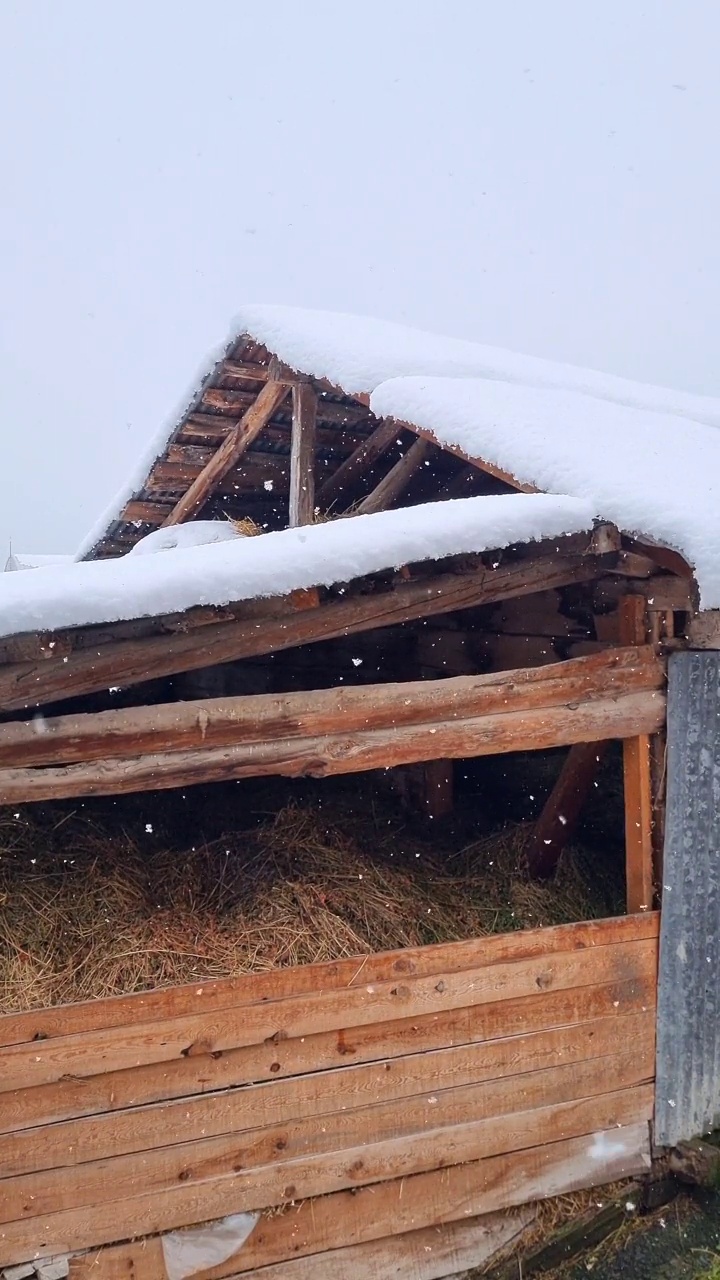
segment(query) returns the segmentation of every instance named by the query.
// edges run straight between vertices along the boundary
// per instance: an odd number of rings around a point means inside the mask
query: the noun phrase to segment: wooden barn
[[[72,562],[0,579],[0,804],[11,817],[18,808],[177,789],[248,779],[328,779],[345,774],[391,779],[428,825],[451,813],[460,769],[481,758],[564,752],[524,850],[529,875],[549,884],[610,750],[616,750],[623,786],[625,913],[205,980],[49,1007],[16,1007],[0,1016],[0,1265],[28,1276],[45,1260],[75,1280],[403,1278],[429,1280],[482,1264],[519,1234],[536,1200],[649,1173],[657,1150],[712,1128],[720,1116],[720,839],[716,836],[720,798],[720,507],[712,489],[720,472],[720,406],[716,402],[352,317],[258,307],[241,315],[235,335]]]

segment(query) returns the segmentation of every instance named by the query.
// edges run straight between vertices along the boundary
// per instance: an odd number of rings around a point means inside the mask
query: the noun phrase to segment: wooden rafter
[[[42,652],[49,656],[0,666],[0,710],[26,708],[106,689],[110,685],[129,685],[215,664],[281,651],[315,641],[330,639],[462,609],[593,579],[601,569],[596,557],[581,555],[543,556],[490,569],[483,566],[467,573],[438,575],[403,582],[386,591],[329,601],[312,610],[299,610],[282,601],[269,603],[264,613],[251,603],[239,617],[175,632],[93,645],[68,652],[65,647],[42,643]]]
[[[243,416],[164,521],[164,525],[174,525],[188,520],[199,511],[218,484],[260,433],[290,389],[283,384],[267,382],[262,388],[253,404],[247,409]]]
[[[395,428],[398,432],[403,429],[411,431],[416,435],[429,441],[440,449],[461,459],[478,470],[494,477],[518,492],[531,493],[539,492],[538,488],[534,485],[522,482],[509,472],[498,466],[486,460],[473,457],[457,446],[447,444],[439,440],[433,432],[406,421],[394,420]]]
[[[318,503],[325,511],[346,495],[348,488],[384,454],[398,438],[398,429],[392,421],[382,421],[367,439],[361,443],[352,453],[322,485],[317,496]]]
[[[312,523],[315,509],[315,446],[316,436],[317,394],[310,383],[297,383],[292,388],[293,408],[290,467],[289,523],[292,527]]]
[[[549,798],[535,827],[527,852],[528,868],[532,876],[541,879],[548,878],[554,871],[564,847],[572,837],[580,814],[590,792],[607,746],[606,742],[586,742],[572,746]]]
[[[413,475],[424,465],[433,449],[432,445],[425,439],[416,439],[407,451],[395,464],[375,488],[356,508],[356,514],[369,514],[387,509],[403,492]]]

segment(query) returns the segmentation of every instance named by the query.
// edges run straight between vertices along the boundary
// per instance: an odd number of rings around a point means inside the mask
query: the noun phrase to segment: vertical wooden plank
[[[605,742],[575,744],[570,748],[557,780],[538,820],[527,852],[528,868],[531,875],[539,879],[549,878],[554,871],[563,849],[572,836],[584,804],[588,796],[607,746]]]
[[[426,816],[433,820],[442,818],[452,812],[454,805],[454,777],[453,760],[441,759],[428,762],[423,766],[424,774],[424,787],[423,806]]]
[[[317,403],[317,394],[309,382],[300,382],[293,385],[292,392],[293,409],[290,466],[289,523],[291,527],[313,523],[315,496],[314,470]]]
[[[626,900],[628,913],[653,909],[653,798],[651,776],[651,741],[649,733],[623,740],[626,862]],[[625,596],[620,603],[620,643],[635,644],[645,643],[648,629],[646,600],[640,596]]]

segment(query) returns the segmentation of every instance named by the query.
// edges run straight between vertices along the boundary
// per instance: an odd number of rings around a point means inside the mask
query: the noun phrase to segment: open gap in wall
[[[561,765],[561,751],[455,762],[455,809],[440,820],[416,812],[403,772],[347,776],[319,781],[270,778],[122,797],[20,807],[0,812],[0,894],[3,904],[0,974],[4,1010],[37,1007],[207,978],[619,914],[624,909],[622,874],[622,805],[617,796],[617,753],[613,751],[600,787],[552,880],[540,884],[528,876],[525,853],[535,819]]]

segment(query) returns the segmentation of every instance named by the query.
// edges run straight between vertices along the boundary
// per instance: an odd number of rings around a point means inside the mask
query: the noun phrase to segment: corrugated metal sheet
[[[668,790],[664,855],[658,1015],[656,1142],[667,1146],[706,1132],[720,1124],[720,652],[683,652],[672,656],[669,665],[668,716]]]

